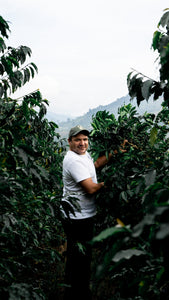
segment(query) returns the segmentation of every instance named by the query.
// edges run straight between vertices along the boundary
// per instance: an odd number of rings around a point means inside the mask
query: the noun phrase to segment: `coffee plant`
[[[95,279],[97,278],[96,290],[103,278],[109,278],[109,295],[103,295],[101,299],[168,299],[169,285],[169,260],[168,256],[169,238],[169,126],[169,115],[167,90],[169,82],[168,71],[167,67],[169,63],[168,51],[169,25],[169,11],[167,10],[158,25],[166,28],[165,32],[155,32],[153,40],[153,49],[159,51],[160,77],[160,82],[147,81],[146,75],[139,78],[140,74],[133,75],[129,73],[128,80],[129,91],[131,98],[136,97],[138,105],[144,99],[148,100],[149,96],[154,95],[154,101],[161,95],[164,99],[161,111],[157,114],[146,113],[142,116],[138,115],[135,107],[129,104],[119,108],[117,120],[114,115],[106,111],[100,112],[93,116],[90,149],[95,160],[99,155],[112,153],[112,157],[108,164],[98,173],[99,180],[105,181],[105,189],[97,196],[98,214],[98,224],[93,242],[95,247],[100,247],[100,252],[95,272]]]
[[[131,99],[136,97],[138,106],[145,98],[153,97],[154,101],[163,96],[163,102],[161,110],[157,115],[149,113],[140,116],[131,103],[118,109],[118,118],[106,111],[100,111],[93,117],[90,138],[90,150],[95,161],[100,155],[112,153],[111,159],[106,166],[98,171],[98,180],[105,181],[105,187],[97,196],[97,205],[98,209],[97,224],[92,242],[94,250],[94,262],[92,266],[93,294],[101,300],[130,299],[150,300],[167,299],[169,292],[169,260],[168,256],[169,238],[169,127],[169,75],[168,71],[169,57],[169,10],[165,10],[153,38],[152,46],[153,50],[158,52],[159,72],[159,82],[134,71],[128,75],[127,82]],[[14,92],[34,77],[38,70],[34,63],[26,63],[31,54],[31,49],[25,45],[15,48],[6,45],[10,29],[8,23],[0,16],[0,148],[0,190],[1,194],[0,217],[0,299],[19,300],[23,299],[30,300],[37,299],[41,300],[60,299],[62,294],[58,292],[61,287],[60,269],[64,264],[60,248],[64,238],[61,222],[60,202],[62,195],[62,160],[65,152],[64,143],[57,132],[57,124],[48,121],[46,117],[48,101],[43,99],[39,89],[19,99],[10,98]],[[103,291],[99,290],[103,283]]]
[[[1,195],[0,212],[0,299],[18,299],[53,299],[52,293],[56,293],[58,283],[56,270],[58,262],[62,261],[59,251],[59,247],[62,237],[61,233],[60,214],[59,204],[62,193],[61,170],[63,147],[59,136],[56,132],[57,126],[54,122],[50,122],[45,118],[46,112],[47,100],[43,100],[39,90],[35,91],[18,100],[9,97],[17,88],[21,87],[34,76],[37,69],[36,64],[32,63],[23,66],[28,56],[32,54],[30,48],[23,46],[17,48],[7,47],[4,39],[8,37],[9,27],[7,22],[0,16],[0,31],[2,36],[0,39],[0,49],[1,53],[0,62],[0,149],[0,191]]]

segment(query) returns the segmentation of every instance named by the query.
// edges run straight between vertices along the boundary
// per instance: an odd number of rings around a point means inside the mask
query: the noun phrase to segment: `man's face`
[[[85,135],[80,133],[80,134],[77,135],[72,137],[72,138],[68,140],[70,148],[70,150],[75,152],[80,155],[86,154],[84,153],[87,151],[88,147],[88,136]]]

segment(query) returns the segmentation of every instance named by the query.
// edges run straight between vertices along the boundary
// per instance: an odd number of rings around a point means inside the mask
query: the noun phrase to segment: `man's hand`
[[[127,142],[128,143],[129,143],[127,139],[124,139],[123,143],[121,144],[122,148],[124,148]]]
[[[126,144],[130,144],[129,143],[127,139],[124,139],[123,143],[120,145],[123,147],[120,148],[120,152],[124,153],[127,152],[127,151],[128,150],[124,149]],[[119,152],[116,150],[114,150],[114,153],[116,154]]]
[[[112,153],[109,153],[108,157],[108,159],[106,155],[104,155],[100,157],[96,160],[94,164],[95,166],[95,168],[99,168],[105,166],[110,160],[113,155]],[[124,149],[125,145],[128,143],[129,143],[127,139],[124,139],[123,143],[121,144],[122,148],[120,148],[120,151],[124,153],[125,152],[128,150]],[[119,152],[116,150],[112,151],[114,152],[114,154],[116,154]]]

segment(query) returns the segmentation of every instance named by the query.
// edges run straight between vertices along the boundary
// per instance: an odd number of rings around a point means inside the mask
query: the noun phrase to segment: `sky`
[[[134,69],[154,79],[158,79],[158,67],[155,63],[157,55],[151,48],[153,34],[157,29],[158,22],[163,14],[163,10],[169,7],[169,2],[165,0],[63,0],[1,0],[1,15],[9,24],[11,32],[6,45],[16,47],[23,45],[30,47],[32,51],[32,56],[27,62],[34,62],[38,68],[38,74],[16,93],[11,97],[16,98],[20,97],[37,89],[41,91],[43,97],[49,101],[48,111],[73,116],[81,116],[89,110],[100,105],[106,105],[121,97],[126,96],[128,92],[127,85],[127,75]]]

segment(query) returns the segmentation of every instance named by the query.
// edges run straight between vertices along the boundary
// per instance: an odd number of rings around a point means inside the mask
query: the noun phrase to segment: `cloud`
[[[50,0],[46,1],[40,0],[1,0],[1,14],[7,20],[11,21],[11,30],[10,45],[15,46],[22,44],[29,46],[32,50],[32,55],[31,60],[37,64],[39,71],[38,75],[27,85],[18,92],[18,95],[40,88],[43,96],[49,100],[50,104],[49,109],[53,109],[61,113],[67,110],[73,114],[85,113],[90,108],[103,104],[107,104],[128,93],[126,79],[128,73],[134,68],[150,76],[155,77],[156,71],[154,64],[155,56],[151,49],[151,43],[153,34],[164,9],[168,6],[168,1],[150,0],[121,0],[117,1],[107,0],[88,0],[84,1],[78,0]]]

